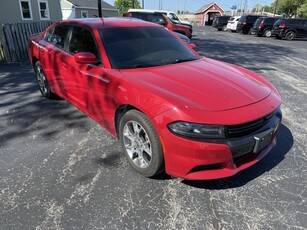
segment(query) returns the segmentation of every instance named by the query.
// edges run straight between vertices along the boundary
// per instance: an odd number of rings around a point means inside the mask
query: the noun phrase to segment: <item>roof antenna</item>
[[[98,2],[98,14],[99,18],[102,18],[102,13],[101,0],[97,0]]]

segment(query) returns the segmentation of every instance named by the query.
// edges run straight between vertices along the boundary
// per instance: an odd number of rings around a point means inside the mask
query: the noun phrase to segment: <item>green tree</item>
[[[114,5],[119,11],[119,15],[121,15],[126,12],[131,8],[133,8],[132,4],[132,0],[115,0]],[[134,0],[134,8],[139,9],[141,8],[140,4],[138,0]]]
[[[265,5],[263,9],[264,12],[268,12],[273,13],[274,12],[274,8],[271,6],[269,6]]]
[[[303,4],[298,8],[297,12],[297,16],[301,18],[307,18],[307,3],[304,4]]]
[[[307,2],[307,0],[275,0],[275,1],[272,5],[272,6],[275,10],[276,7],[276,13],[279,14],[283,15],[285,17],[290,18],[294,16],[297,16],[300,11],[300,14],[303,14],[304,10],[303,4],[304,6]]]
[[[263,8],[263,5],[258,3],[253,7],[252,12],[261,12]]]

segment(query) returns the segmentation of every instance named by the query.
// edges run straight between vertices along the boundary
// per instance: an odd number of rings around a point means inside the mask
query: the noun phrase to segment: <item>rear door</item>
[[[65,88],[65,82],[62,75],[62,71],[64,67],[65,67],[63,63],[65,60],[66,51],[65,50],[65,46],[67,43],[70,27],[69,25],[58,25],[48,32],[45,38],[45,42],[48,43],[47,48],[44,52],[44,60],[43,67],[48,78],[49,83],[52,91],[60,95],[60,96],[67,97],[67,92]]]

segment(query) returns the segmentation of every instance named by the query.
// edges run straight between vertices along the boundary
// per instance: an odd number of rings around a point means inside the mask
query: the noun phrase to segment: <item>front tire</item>
[[[159,174],[163,172],[164,168],[164,162],[162,146],[158,135],[154,127],[148,118],[144,114],[137,110],[130,110],[124,114],[120,121],[119,126],[119,137],[123,151],[130,165],[139,173],[147,177],[151,177]]]
[[[50,99],[55,98],[56,95],[51,92],[49,84],[43,69],[40,62],[38,60],[35,64],[34,69],[35,69],[36,79],[39,89],[41,93],[45,98]]]
[[[248,34],[251,35],[255,35],[256,33],[251,29],[253,28],[249,29]]]

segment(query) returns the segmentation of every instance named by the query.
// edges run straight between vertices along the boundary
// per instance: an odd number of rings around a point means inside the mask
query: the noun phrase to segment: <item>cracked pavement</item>
[[[196,50],[205,56],[237,64],[261,74],[270,80],[279,90],[283,99],[283,123],[279,132],[277,146],[260,162],[248,169],[230,178],[207,181],[188,181],[163,175],[155,179],[147,179],[136,173],[129,166],[121,151],[119,142],[93,121],[64,100],[46,100],[39,94],[34,78],[34,73],[28,63],[0,63],[0,229],[175,229],[306,229],[307,223],[306,187],[307,105],[307,51],[306,40],[283,41],[233,33],[219,32],[210,26],[205,28],[195,28],[193,41],[197,46]]]

